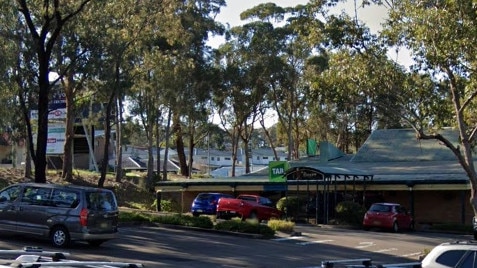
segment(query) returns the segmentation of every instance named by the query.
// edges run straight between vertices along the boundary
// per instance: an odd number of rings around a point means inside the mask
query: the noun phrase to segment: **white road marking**
[[[273,239],[273,241],[281,241],[294,240],[301,239],[304,237],[302,236],[291,236],[289,237],[285,237]]]
[[[313,244],[324,243],[331,242],[334,240],[315,240],[317,241],[312,241],[306,242],[296,243],[299,245],[306,245]]]
[[[386,249],[383,249],[375,251],[372,251],[378,253],[384,252],[395,251],[399,250],[396,248],[390,248]]]
[[[359,244],[361,245],[354,247],[360,249],[369,247],[377,245],[373,242],[360,242]]]
[[[404,257],[410,257],[422,255],[422,252],[414,252],[416,253],[412,253],[401,255]]]

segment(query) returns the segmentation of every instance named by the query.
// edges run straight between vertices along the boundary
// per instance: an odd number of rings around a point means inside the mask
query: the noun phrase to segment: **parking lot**
[[[297,236],[282,235],[274,239],[269,240],[182,229],[158,227],[142,227],[134,226],[121,228],[119,239],[106,242],[100,248],[93,248],[85,243],[76,243],[67,250],[71,254],[71,258],[82,260],[100,260],[142,263],[147,267],[315,267],[320,265],[322,261],[331,259],[370,258],[377,264],[406,262],[418,260],[420,254],[440,243],[448,241],[472,239],[470,235],[457,235],[438,233],[425,233],[417,232],[396,234],[387,232],[354,230],[347,229],[309,226],[296,226]],[[0,244],[1,249],[18,249],[28,245],[53,250],[47,241],[21,237],[15,237],[2,234]]]

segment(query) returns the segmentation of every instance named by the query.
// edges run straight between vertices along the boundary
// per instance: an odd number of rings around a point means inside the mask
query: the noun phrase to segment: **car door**
[[[264,213],[262,216],[268,220],[269,219],[273,217],[278,217],[276,210],[273,206],[273,202],[267,198],[261,196],[259,201],[261,206]]]
[[[47,187],[31,186],[25,186],[23,190],[22,196],[18,203],[17,228],[18,232],[36,235],[46,236],[49,232],[48,221],[49,216],[48,211],[51,201],[51,188]]]
[[[397,206],[396,209],[396,218],[401,229],[402,228],[406,228],[410,226],[411,224],[411,218],[407,211],[404,207],[400,206]]]
[[[12,232],[16,231],[16,219],[18,211],[17,203],[20,196],[21,190],[21,185],[14,185],[4,189],[0,191],[0,231],[8,231]]]

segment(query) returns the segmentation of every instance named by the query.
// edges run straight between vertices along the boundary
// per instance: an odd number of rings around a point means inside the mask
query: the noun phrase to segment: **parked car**
[[[363,223],[363,229],[368,230],[371,228],[376,228],[389,229],[394,232],[398,232],[402,229],[413,230],[414,228],[414,221],[412,217],[404,207],[399,204],[395,203],[389,203],[384,202],[380,203],[376,203],[372,204],[364,216]]]
[[[107,189],[70,185],[64,185],[41,183],[20,183],[12,185],[0,190],[0,232],[14,233],[49,238],[54,247],[67,247],[71,241],[79,240],[86,241],[93,246],[98,246],[106,241],[117,237],[118,229],[118,217],[119,213],[116,198],[113,192]]]
[[[443,243],[433,248],[423,259],[421,263],[421,268],[448,268],[452,267],[459,268],[470,268],[477,267],[477,243],[474,241],[458,241],[454,242],[449,242]]]
[[[203,214],[206,215],[215,215],[218,201],[221,197],[232,198],[233,198],[233,196],[228,194],[220,193],[199,193],[193,201],[191,207],[191,213],[195,216],[199,216]]]
[[[241,194],[236,198],[220,198],[218,202],[217,209],[217,219],[229,219],[233,217],[239,217],[243,220],[250,219],[255,219],[259,221],[266,221],[272,218],[281,218],[281,212],[276,208],[271,200],[265,197],[260,196],[256,195],[245,194]]]

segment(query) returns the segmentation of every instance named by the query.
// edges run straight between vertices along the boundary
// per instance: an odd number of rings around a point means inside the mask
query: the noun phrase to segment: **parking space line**
[[[396,251],[399,249],[395,248],[386,248],[388,249],[383,249],[375,251],[372,251],[378,253],[385,252]]]
[[[299,245],[307,245],[312,244],[325,243],[335,241],[333,240],[315,240],[317,241],[312,241],[306,242],[296,243]]]
[[[272,239],[274,241],[280,241],[295,240],[301,239],[304,237],[302,236],[292,236],[288,237],[284,237],[280,238]]]
[[[404,257],[411,257],[418,256],[422,255],[422,252],[414,252],[416,253],[412,253],[401,255]]]
[[[377,245],[373,242],[361,242],[360,241],[359,246],[354,247],[360,249],[369,247]]]

